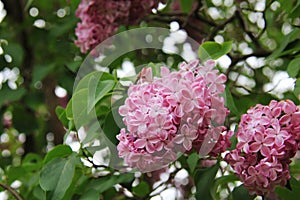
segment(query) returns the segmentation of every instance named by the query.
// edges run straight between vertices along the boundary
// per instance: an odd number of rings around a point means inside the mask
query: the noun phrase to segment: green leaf
[[[78,129],[82,126],[87,124],[93,120],[94,119],[96,119],[96,115],[95,112],[91,112],[89,113],[87,109],[88,109],[88,89],[82,89],[74,94],[72,98],[72,102],[71,108],[72,106],[72,112],[71,110],[74,119],[75,127]],[[67,108],[67,117],[68,115],[68,106]]]
[[[30,171],[35,171],[39,170],[42,166],[42,159],[40,155],[32,153],[27,153],[25,157],[22,162],[22,166],[25,170],[29,172]]]
[[[33,2],[35,0],[27,0],[26,4],[24,8],[25,11],[27,11]]]
[[[240,113],[236,106],[230,90],[227,86],[225,89],[225,105],[230,111],[232,113],[235,115],[239,116],[240,114]]]
[[[77,61],[75,61],[71,63],[69,63],[66,65],[71,72],[76,73],[83,61],[81,60]]]
[[[292,200],[299,199],[300,193],[300,182],[296,179],[293,177],[291,177],[291,179],[289,181],[291,188],[291,190],[290,190],[286,187],[280,187],[278,186],[275,190],[276,194],[278,195],[281,200]]]
[[[150,188],[148,184],[145,182],[143,181],[141,182],[136,186],[132,188],[133,193],[138,196],[140,197],[144,197],[149,194],[150,190]]]
[[[225,42],[221,44],[214,42],[209,41],[207,42],[203,42],[205,43],[201,44],[198,51],[198,55],[199,57],[203,62],[208,60],[211,59],[215,60],[224,55],[230,52],[232,44],[232,42],[231,41]]]
[[[291,18],[295,18],[300,16],[300,1],[297,1],[297,5],[293,7],[292,11],[290,12],[289,13],[288,17]]]
[[[4,51],[5,53],[10,55],[12,58],[12,63],[16,66],[22,66],[22,62],[24,57],[24,51],[21,45],[17,43],[9,43],[8,45],[4,46],[3,45]]]
[[[55,66],[55,64],[53,63],[49,63],[47,64],[43,64],[35,65],[33,69],[32,80],[32,84],[33,86],[36,82],[41,81],[52,71],[54,70]]]
[[[49,196],[47,195],[51,200],[62,199],[72,182],[74,176],[75,170],[75,162],[76,157],[71,156],[73,157],[68,158],[70,159],[56,158],[47,163],[43,168],[40,175],[40,185],[44,191],[50,191]]]
[[[64,157],[68,156],[72,154],[72,148],[71,150],[70,146],[66,145],[57,145],[59,146],[55,146],[52,150],[47,153],[44,159],[44,164],[45,164],[54,159],[55,158]]]
[[[211,200],[212,198],[211,193],[210,195],[210,190],[212,186],[217,172],[219,168],[219,163],[217,163],[217,164],[208,168],[202,169],[198,169],[195,171],[194,180],[196,184],[196,199],[199,200],[205,199],[206,200]]]
[[[26,173],[26,171],[22,166],[18,166],[14,167],[14,165],[12,168],[12,166],[8,168],[7,174],[8,180],[8,184],[10,184],[14,181],[16,180],[20,180],[22,176],[23,177],[24,177]]]
[[[194,0],[180,0],[181,9],[182,11],[187,13],[191,11],[192,9],[192,5],[193,7]]]
[[[89,84],[89,90],[88,98],[89,96],[88,108],[88,112],[90,112],[99,101],[111,90],[112,90],[115,84],[114,80],[103,80],[105,81],[98,80],[94,77],[91,77]]]
[[[300,93],[300,78],[298,78],[296,82],[294,92],[295,96],[299,98],[300,100],[300,95],[299,97]]]
[[[271,60],[280,56],[282,52],[287,46],[290,42],[292,42],[298,38],[300,33],[300,29],[298,28],[299,29],[295,29],[285,36],[283,38],[281,41],[280,46],[274,51],[273,52],[269,57],[268,55],[268,60]]]
[[[287,69],[288,74],[293,78],[294,78],[298,75],[300,68],[300,57],[298,57],[296,58],[291,61],[290,62]]]
[[[92,188],[90,189],[81,196],[79,200],[99,200],[100,198],[100,193],[96,190]]]
[[[199,160],[199,156],[198,153],[194,152],[195,153],[190,154],[187,160],[188,165],[190,169],[190,172],[193,173],[197,165]]]
[[[232,196],[233,200],[241,200],[239,199],[248,200],[252,200],[257,196],[255,195],[250,195],[247,189],[242,185],[241,185],[237,187],[236,186],[232,193]]]
[[[55,110],[56,114],[57,115],[59,120],[61,121],[64,126],[64,127],[68,127],[69,121],[66,114],[66,110],[62,107],[61,106],[57,106]]]
[[[82,89],[88,89],[90,85],[90,80],[98,80],[97,82],[101,80],[101,81],[108,80],[114,80],[114,78],[112,74],[104,72],[96,71],[97,72],[93,72],[87,75],[81,79],[76,87],[76,88],[75,92],[80,91]]]
[[[99,127],[99,123],[98,121],[94,123],[90,126],[89,126],[87,131],[86,132],[86,137],[81,142],[83,145],[90,142],[96,138],[99,137],[100,129],[99,131],[100,125]]]
[[[218,191],[217,191],[219,186],[222,186],[231,182],[237,181],[239,180],[238,177],[232,174],[224,176],[222,176],[214,180],[213,186],[210,191],[211,194],[214,200],[218,200],[219,198],[219,196],[217,196]]]
[[[0,106],[1,106],[5,103],[13,102],[18,100],[22,98],[25,95],[26,91],[24,88],[18,88],[17,90],[13,90],[9,88],[6,85],[5,87],[3,86],[0,90]]]
[[[114,186],[115,184],[122,183],[127,183],[132,182],[134,178],[134,174],[130,173],[123,173],[123,174],[111,176],[101,177],[97,179],[93,179],[93,180],[89,182],[89,184],[87,188],[92,188],[94,189],[100,193],[102,193]]]
[[[42,189],[39,185],[35,187],[33,191],[33,196],[37,199],[42,200],[46,200],[46,192],[42,190]]]

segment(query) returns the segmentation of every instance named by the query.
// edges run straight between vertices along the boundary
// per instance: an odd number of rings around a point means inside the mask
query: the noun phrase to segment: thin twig
[[[23,200],[23,199],[18,192],[9,186],[1,182],[0,181],[0,186],[9,192],[18,200]]]
[[[222,24],[216,25],[209,35],[208,37],[208,41],[212,40],[214,37],[218,32],[219,31],[225,28],[225,26],[231,22],[235,19],[235,15],[232,16],[223,22]]]
[[[265,57],[270,55],[271,53],[272,52],[264,51],[260,51],[262,52],[257,52],[250,54],[237,57],[232,57],[229,53],[228,55],[231,60],[232,61],[230,65],[226,71],[225,73],[228,77],[228,75],[233,68],[238,62],[243,61],[250,57],[254,56],[255,57]]]
[[[238,6],[237,8],[237,12],[236,10],[235,15],[236,16],[240,25],[244,31],[251,39],[257,48],[261,49],[261,46],[257,39],[249,29],[248,31],[248,26],[247,28],[246,23],[241,10]]]

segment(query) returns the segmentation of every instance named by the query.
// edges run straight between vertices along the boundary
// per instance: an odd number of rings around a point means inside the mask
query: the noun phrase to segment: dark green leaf
[[[236,186],[232,193],[232,196],[233,200],[241,200],[239,199],[248,200],[252,200],[257,196],[255,195],[250,195],[247,189],[242,185],[241,185],[237,187]]]
[[[194,179],[196,186],[196,199],[199,200],[205,199],[206,200],[211,200],[212,198],[211,193],[210,195],[210,190],[213,185],[214,180],[217,172],[219,168],[219,163],[217,163],[217,164],[211,167],[203,169],[197,169],[195,172]]]
[[[136,186],[132,188],[133,193],[136,195],[140,197],[143,197],[149,194],[150,190],[150,188],[148,184],[145,182],[143,181],[141,182]]]
[[[268,58],[269,60],[279,57],[284,49],[285,49],[290,42],[292,42],[298,38],[300,33],[300,29],[298,28],[299,29],[295,29],[285,36],[283,38],[281,41],[280,46],[274,51],[273,52]]]
[[[224,55],[230,52],[232,44],[232,42],[231,41],[220,44],[216,42],[213,42],[209,41],[207,42],[203,42],[205,43],[201,44],[198,51],[198,55],[199,57],[202,61],[203,62],[208,60],[211,59],[215,60]]]
[[[90,189],[81,196],[79,200],[99,200],[100,198],[100,193],[96,190],[92,188]]]
[[[34,85],[36,82],[41,81],[55,68],[55,64],[53,63],[51,63],[49,64],[35,65],[33,70],[32,79],[32,84]]]
[[[293,10],[289,13],[288,17],[293,18],[299,17],[300,15],[300,1],[297,1],[297,5],[295,6],[294,6]]]
[[[114,186],[115,184],[122,183],[126,183],[131,182],[134,178],[134,174],[130,173],[125,173],[123,174],[111,176],[102,177],[97,179],[92,179],[94,180],[90,181],[89,186],[86,188],[92,188],[99,192],[100,193],[102,193]]]
[[[180,0],[181,10],[184,12],[189,13],[192,9],[192,5],[193,7],[194,0]]]
[[[42,200],[46,200],[46,192],[44,191],[43,190],[39,185],[35,187],[33,191],[33,196],[37,199]]]
[[[7,173],[8,178],[8,182],[10,185],[13,181],[18,180],[20,180],[21,177],[25,176],[26,172],[26,171],[23,167],[19,166],[16,167],[12,166],[10,168],[9,166]]]
[[[13,90],[7,87],[8,86],[3,86],[0,90],[0,105],[1,107],[4,103],[8,103],[11,102],[16,101],[23,97],[26,92],[27,91],[23,88],[18,88],[17,90]]]
[[[299,199],[300,193],[300,182],[296,179],[293,177],[289,180],[289,185],[290,183],[291,190],[286,187],[279,187],[279,186],[275,189],[276,193],[280,198],[282,200],[292,200]]]
[[[16,43],[8,43],[8,45],[4,46],[3,45],[4,51],[5,53],[10,55],[12,58],[12,63],[16,66],[22,66],[22,62],[24,57],[24,51],[20,44]]]

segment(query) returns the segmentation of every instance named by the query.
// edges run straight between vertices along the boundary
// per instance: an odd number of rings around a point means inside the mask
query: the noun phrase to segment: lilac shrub
[[[151,12],[152,8],[156,8],[158,6],[159,0],[111,0],[107,1],[103,0],[82,0],[79,5],[76,12],[76,16],[82,21],[77,24],[75,31],[77,38],[75,43],[80,49],[82,53],[86,53],[89,49],[93,49],[100,43],[117,32],[120,25],[129,25],[138,24],[141,20],[144,17]]]
[[[176,160],[178,152],[184,152],[189,151],[193,148],[199,150],[204,142],[205,137],[210,137],[216,141],[210,145],[214,148],[208,153],[214,156],[226,150],[231,144],[229,139],[232,135],[232,131],[227,131],[225,126],[222,125],[226,117],[229,113],[228,109],[224,106],[224,99],[219,95],[224,92],[226,76],[218,73],[218,70],[213,70],[214,61],[207,61],[204,66],[200,66],[198,61],[194,61],[187,63],[181,63],[179,71],[171,71],[166,67],[161,67],[160,77],[154,77],[151,68],[144,68],[137,83],[130,86],[128,90],[128,95],[124,105],[120,107],[119,112],[127,129],[122,129],[120,133],[117,137],[120,142],[117,147],[120,156],[128,166],[137,168],[142,171],[151,171],[164,166],[169,163]]]
[[[254,107],[249,109],[247,113],[242,116],[237,135],[237,141],[236,149],[226,155],[226,160],[230,163],[236,174],[244,184],[251,194],[263,195],[273,192],[276,185],[285,186],[290,178],[289,165],[291,163],[291,159],[296,153],[299,148],[300,132],[300,109],[292,101],[288,100],[279,102],[272,100],[268,106],[261,105],[259,104]]]

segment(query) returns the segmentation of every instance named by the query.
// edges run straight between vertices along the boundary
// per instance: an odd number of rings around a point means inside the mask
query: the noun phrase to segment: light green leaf
[[[199,160],[199,156],[198,153],[194,152],[195,153],[190,154],[187,160],[188,165],[190,169],[190,172],[193,173],[197,165]]]
[[[77,129],[84,125],[88,124],[90,122],[94,119],[96,119],[96,115],[95,112],[88,112],[88,89],[82,89],[74,94],[72,98],[72,112],[75,125],[75,126]],[[67,113],[68,111],[68,106],[67,108]]]
[[[42,167],[42,159],[40,155],[31,153],[27,153],[25,157],[22,162],[22,166],[25,170],[29,172],[29,171],[33,171],[38,170]]]
[[[225,105],[230,111],[232,113],[238,116],[240,115],[240,113],[237,108],[236,106],[233,98],[231,92],[227,86],[225,89]]]
[[[75,170],[75,162],[76,157],[70,157],[69,159],[57,158],[54,159],[47,163],[42,170],[40,176],[40,185],[44,191],[49,191],[51,192],[46,195],[52,200],[62,199],[72,182],[74,176]]]
[[[55,110],[56,114],[58,118],[62,123],[64,126],[64,127],[68,127],[69,120],[68,119],[66,115],[66,111],[63,107],[59,106],[57,106]]]
[[[290,76],[294,78],[298,75],[300,68],[300,57],[298,57],[296,58],[291,61],[290,62],[288,66],[287,71]]]
[[[90,80],[92,79],[93,80],[103,81],[106,80],[114,80],[114,78],[112,74],[104,72],[96,71],[87,75],[81,79],[76,87],[76,90],[74,92],[75,94],[78,90],[79,91],[82,89],[88,89],[90,84]]]
[[[231,175],[222,176],[214,180],[213,187],[212,186],[210,192],[214,200],[219,200],[219,196],[217,196],[217,191],[219,186],[222,186],[228,183],[240,180],[238,178],[238,177],[233,174],[229,174]]]
[[[211,59],[215,60],[224,55],[230,52],[232,44],[232,42],[230,41],[220,44],[216,42],[209,41],[207,42],[202,43],[199,48],[198,53],[199,58],[203,61],[207,61],[207,60]]]
[[[44,164],[45,164],[54,159],[55,158],[61,157],[65,157],[71,155],[72,153],[72,148],[71,150],[70,146],[66,145],[58,145],[56,146],[52,149],[52,150],[47,153],[44,159]]]
[[[90,112],[94,107],[108,92],[112,90],[115,84],[114,80],[104,80],[102,81],[98,79],[98,81],[95,77],[91,77],[89,84],[89,88],[88,93],[89,91],[88,98],[89,96],[88,108],[88,112]]]

